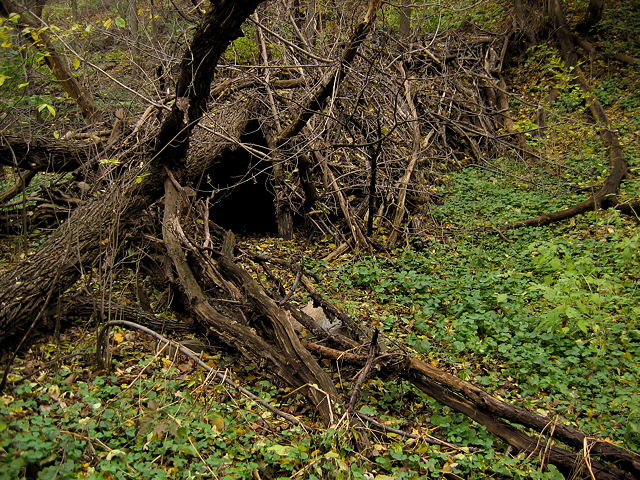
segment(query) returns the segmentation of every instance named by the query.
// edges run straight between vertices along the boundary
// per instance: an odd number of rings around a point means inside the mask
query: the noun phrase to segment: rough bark
[[[538,0],[514,0],[513,18],[514,22],[514,30],[521,36],[525,38],[528,45],[535,45],[543,37],[548,26],[542,2]]]
[[[0,277],[0,308],[4,314],[0,318],[0,345],[4,345],[8,339],[23,331],[45,306],[46,299],[70,287],[87,267],[91,266],[112,238],[119,238],[118,232],[127,219],[135,217],[163,194],[164,173],[157,162],[147,160],[142,171],[134,171],[114,184],[106,194],[78,208],[69,220],[54,232],[48,240],[33,254]],[[187,100],[189,106],[184,112],[175,106],[161,127],[156,144],[156,155],[166,164],[180,165],[186,156],[189,134],[203,113],[209,96],[209,88],[218,59],[239,30],[241,24],[262,0],[243,2],[224,0],[212,7],[195,33],[191,46],[182,63],[176,96]],[[183,172],[185,176],[195,178],[202,172]],[[226,146],[220,143],[219,154]],[[190,120],[184,123],[187,114]]]
[[[38,137],[28,139],[3,133],[0,137],[0,164],[27,170],[50,172],[63,172],[72,171],[85,164],[95,157],[96,151],[95,144],[87,142],[77,142]]]
[[[411,30],[411,17],[413,8],[410,0],[404,0],[399,9],[400,18],[399,25],[399,32],[401,36],[405,38],[409,37]]]
[[[252,0],[237,2],[227,0],[218,3],[204,15],[200,28],[196,30],[190,46],[182,60],[176,86],[175,101],[171,111],[163,123],[155,141],[155,156],[162,165],[176,166],[186,158],[191,132],[204,113],[207,107],[214,72],[220,57],[230,43],[241,35],[241,25],[263,0]]]
[[[217,309],[203,288],[187,260],[186,251],[200,263],[206,265],[209,261],[194,248],[182,229],[180,222],[182,203],[181,195],[171,178],[165,181],[165,210],[163,222],[163,237],[182,289],[189,302],[189,308],[204,327],[212,330],[220,340],[238,350],[249,360],[272,372],[295,389],[301,388],[313,407],[321,413],[327,426],[334,423],[332,404],[338,393],[329,376],[319,366],[316,361],[301,344],[294,330],[290,319],[260,287],[246,271],[234,263],[231,254],[232,246],[223,247],[223,254],[218,263],[225,278],[230,278],[266,323],[272,335],[259,335],[254,329]],[[272,345],[269,340],[276,341]]]
[[[587,445],[590,455],[599,457],[616,465],[614,466],[590,459],[591,466],[598,479],[619,479],[630,480],[640,475],[640,456],[614,444],[588,437],[581,432],[551,419],[544,417],[507,403],[492,396],[475,386],[415,358],[407,358],[404,362],[392,357],[384,361],[384,367],[378,368],[378,375],[392,375],[409,380],[420,389],[440,402],[468,416],[516,448],[534,455],[540,455],[542,463],[552,463],[566,474],[578,473],[578,479],[586,476],[581,471],[584,465],[584,460],[581,455],[551,444],[551,439],[547,440],[526,434],[512,424],[518,424],[544,434],[552,432],[550,436],[580,451]],[[329,348],[315,344],[305,343],[308,349],[328,358],[345,363],[363,366],[367,361],[367,356]]]

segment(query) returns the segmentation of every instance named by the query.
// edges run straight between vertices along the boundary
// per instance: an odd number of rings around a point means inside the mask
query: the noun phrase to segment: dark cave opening
[[[274,209],[274,195],[271,180],[271,163],[239,146],[236,151],[225,154],[208,172],[201,186],[201,191],[213,192],[210,208],[211,219],[222,227],[240,234],[257,235],[269,235],[277,233],[277,227]],[[258,121],[251,121],[240,141],[261,152],[268,153],[267,143]]]

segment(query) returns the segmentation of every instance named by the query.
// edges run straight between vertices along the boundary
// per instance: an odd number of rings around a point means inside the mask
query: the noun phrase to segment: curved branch
[[[227,372],[223,374],[209,366],[190,350],[179,343],[168,339],[162,335],[149,328],[130,321],[120,320],[106,322],[102,327],[98,335],[98,341],[96,353],[97,360],[101,368],[109,368],[110,356],[108,350],[108,329],[112,326],[122,326],[139,330],[167,345],[172,346],[197,364],[211,375],[267,409],[277,415],[283,418],[292,424],[297,426],[301,426],[304,430],[313,431],[313,428],[303,423],[295,417],[286,413],[270,404],[246,389],[242,387],[230,378]]]

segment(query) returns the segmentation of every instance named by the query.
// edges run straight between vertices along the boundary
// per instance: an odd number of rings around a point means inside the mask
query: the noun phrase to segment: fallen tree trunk
[[[588,460],[598,479],[621,479],[630,480],[640,475],[640,456],[614,444],[588,437],[579,431],[550,419],[511,405],[492,396],[473,385],[415,358],[406,358],[402,362],[397,356],[384,360],[384,368],[378,368],[378,375],[395,376],[409,380],[420,389],[440,402],[468,416],[516,448],[534,455],[541,455],[541,463],[551,462],[566,474],[580,472],[584,467],[584,459],[580,455],[548,443],[554,438],[578,449],[588,448],[591,455],[598,456],[613,463],[616,467],[592,460]],[[305,347],[323,356],[343,363],[364,366],[367,360],[367,356],[329,348],[306,342]],[[507,422],[516,423],[550,436],[548,441],[528,435]]]
[[[261,335],[248,325],[244,325],[234,316],[228,315],[216,308],[202,287],[186,258],[185,252],[190,252],[202,266],[210,263],[191,243],[184,233],[180,224],[180,212],[185,206],[181,200],[181,194],[170,177],[165,183],[165,210],[163,222],[163,237],[181,287],[189,302],[188,307],[202,325],[212,330],[221,341],[241,352],[245,358],[271,371],[295,389],[301,389],[313,407],[321,413],[327,425],[334,424],[333,402],[337,396],[337,391],[330,378],[319,366],[315,360],[300,343],[289,318],[258,286],[250,275],[234,263],[231,257],[233,245],[225,245],[219,262],[222,272],[233,280],[237,289],[242,289],[241,297],[245,297],[268,325],[261,325],[261,331],[266,327],[271,330],[270,335]],[[210,277],[221,289],[233,292],[217,274]],[[275,340],[273,346],[267,339]]]
[[[26,170],[49,172],[70,172],[86,164],[96,156],[97,150],[94,143],[65,141],[48,138],[36,137],[28,140],[13,135],[3,134],[0,137],[0,165],[11,166]]]
[[[46,306],[47,300],[70,287],[86,269],[90,268],[112,239],[119,237],[118,233],[129,218],[133,218],[162,196],[165,173],[157,162],[175,166],[183,177],[197,178],[202,172],[188,172],[182,164],[186,156],[189,136],[204,111],[215,66],[228,45],[237,35],[242,23],[262,0],[239,2],[224,0],[215,4],[205,16],[195,35],[190,48],[182,61],[177,91],[178,100],[156,136],[154,159],[145,159],[143,168],[133,170],[113,185],[106,194],[78,208],[65,224],[58,228],[46,242],[33,254],[0,277],[0,304],[3,314],[0,318],[0,346],[4,347],[9,339],[21,334]],[[220,142],[218,154],[229,145]]]
[[[168,319],[142,310],[129,305],[122,304],[109,301],[102,302],[91,297],[79,295],[67,298],[63,298],[60,305],[61,315],[67,318],[80,318],[85,319],[95,316],[99,324],[113,320],[124,320],[136,323],[163,333],[166,332],[196,332],[197,326],[194,322],[182,321],[173,321]]]

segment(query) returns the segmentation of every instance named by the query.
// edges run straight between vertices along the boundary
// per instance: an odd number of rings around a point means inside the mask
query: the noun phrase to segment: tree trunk
[[[190,133],[205,111],[214,70],[219,58],[232,40],[236,38],[242,23],[262,0],[240,2],[221,0],[207,13],[195,34],[190,48],[182,62],[176,96],[184,101],[176,104],[160,129],[155,146],[155,152],[161,163],[147,159],[142,171],[134,171],[122,178],[104,195],[78,208],[69,220],[54,232],[38,251],[0,277],[0,310],[4,313],[0,318],[0,345],[5,345],[8,340],[23,331],[46,306],[47,300],[67,290],[96,259],[113,238],[119,238],[118,232],[128,220],[135,217],[163,194],[164,175],[161,165],[182,166],[186,155]],[[180,169],[183,174],[193,180],[202,172]],[[218,153],[225,149],[221,143]]]
[[[411,19],[412,11],[411,0],[404,0],[403,4],[399,8],[400,17],[399,22],[399,31],[401,36],[406,38],[410,36],[411,30]]]
[[[579,31],[586,32],[594,27],[602,18],[603,13],[604,9],[604,0],[590,0],[584,19],[580,22],[577,28]]]
[[[74,99],[78,106],[84,119],[89,123],[95,123],[101,120],[101,115],[96,106],[90,92],[82,86],[73,74],[64,60],[58,53],[56,48],[49,38],[46,32],[42,30],[43,25],[37,20],[31,17],[29,13],[21,7],[10,0],[0,0],[0,14],[7,15],[13,12],[20,14],[20,23],[31,27],[33,30],[30,34],[33,40],[33,45],[37,48],[45,53],[44,59],[54,76],[69,96]]]
[[[137,10],[137,4],[136,0],[129,0],[127,10],[127,22],[130,34],[132,45],[131,47],[134,58],[139,56],[140,51],[139,38],[139,24]]]
[[[52,172],[70,172],[85,164],[92,159],[96,152],[96,147],[90,142],[85,143],[56,140],[51,138],[39,137],[27,139],[3,133],[0,137],[0,164],[27,170]]]

